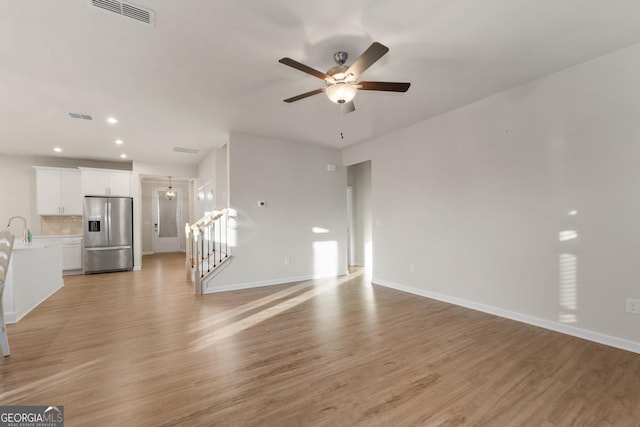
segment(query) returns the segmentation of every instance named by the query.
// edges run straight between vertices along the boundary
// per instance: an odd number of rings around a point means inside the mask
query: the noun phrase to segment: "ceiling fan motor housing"
[[[348,59],[348,55],[346,52],[341,51],[334,53],[333,57],[335,62],[339,65],[343,65],[345,64],[347,59]]]

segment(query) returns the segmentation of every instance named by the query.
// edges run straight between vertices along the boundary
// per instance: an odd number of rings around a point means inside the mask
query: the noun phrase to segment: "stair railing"
[[[194,286],[194,291],[197,295],[202,293],[202,282],[205,277],[212,273],[230,257],[229,246],[229,230],[228,210],[215,211],[207,215],[192,225],[185,224],[186,248],[186,258],[185,271],[187,280],[193,280]]]

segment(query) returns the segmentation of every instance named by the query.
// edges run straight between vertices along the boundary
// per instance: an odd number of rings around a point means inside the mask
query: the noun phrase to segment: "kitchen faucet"
[[[24,217],[20,216],[12,216],[8,221],[5,227],[6,228],[8,228],[11,224],[12,220],[17,218],[22,220],[24,224],[23,235],[23,242],[27,243],[27,221]]]

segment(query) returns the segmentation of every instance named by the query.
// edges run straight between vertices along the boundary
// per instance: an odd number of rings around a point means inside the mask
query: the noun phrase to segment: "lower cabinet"
[[[60,246],[62,275],[83,274],[83,257],[82,244],[83,238],[79,236],[71,236],[67,237],[63,236],[39,236],[36,240],[42,240],[46,246]]]
[[[78,238],[63,238],[61,243],[62,245],[62,266],[63,274],[82,274],[83,265],[82,258],[82,239]]]
[[[78,270],[77,272],[78,274],[82,272],[82,252],[81,245],[62,245],[62,254],[63,274],[73,274],[72,270]]]

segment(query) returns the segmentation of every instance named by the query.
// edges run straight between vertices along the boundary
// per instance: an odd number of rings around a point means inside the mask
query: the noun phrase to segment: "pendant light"
[[[165,193],[164,197],[168,200],[173,200],[176,196],[176,194],[172,187],[171,182],[171,176],[169,176],[169,185],[167,190]]]

